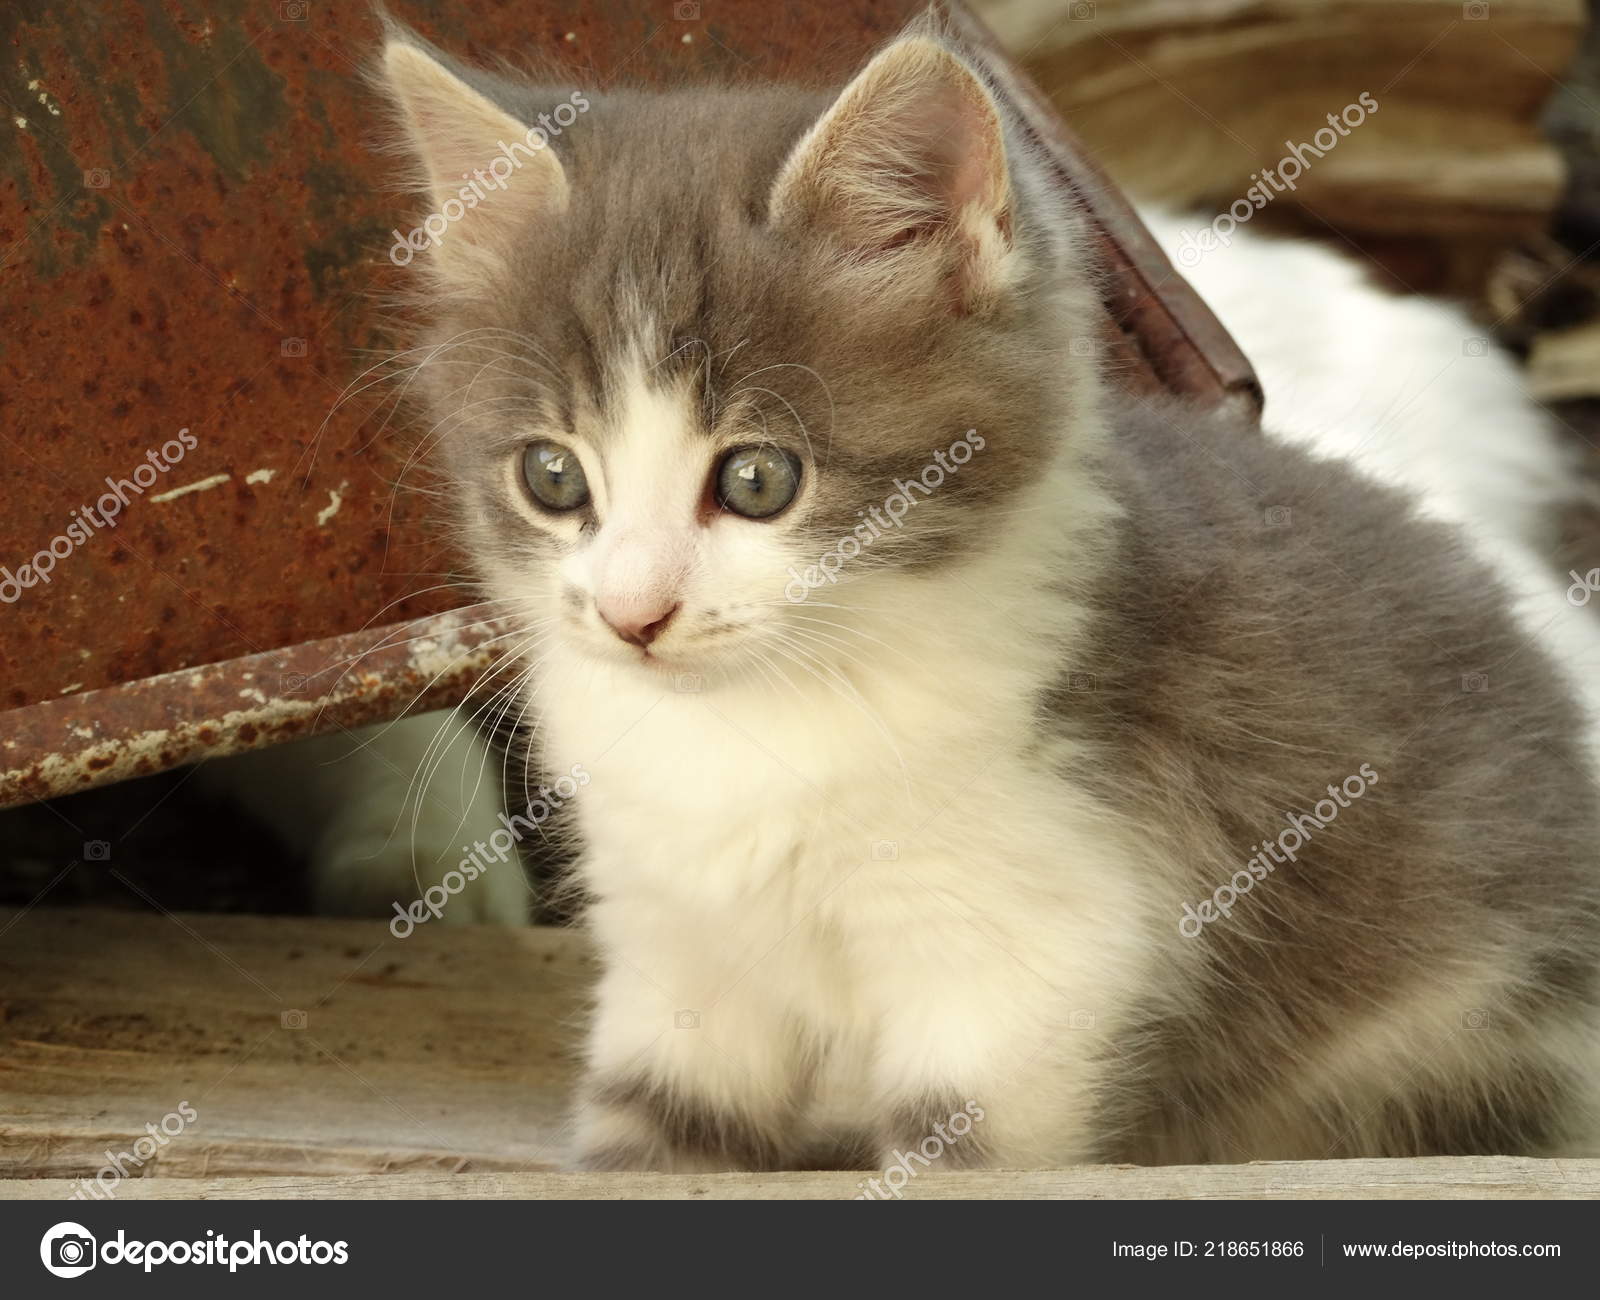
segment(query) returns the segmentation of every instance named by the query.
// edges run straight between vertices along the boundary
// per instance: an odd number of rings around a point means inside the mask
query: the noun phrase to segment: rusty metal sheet
[[[399,280],[386,251],[413,208],[389,160],[373,149],[375,108],[360,79],[377,31],[368,6],[308,0],[117,0],[81,7],[8,0],[0,10],[0,710],[10,799],[81,788],[87,764],[124,745],[123,756],[94,770],[93,783],[244,743],[234,703],[276,651],[447,610],[466,599],[450,581],[461,565],[429,531],[381,386],[337,406],[389,344],[375,324],[374,299]],[[748,81],[752,76],[836,82],[922,7],[913,0],[802,0],[779,8],[757,0],[648,0],[396,3],[394,14],[469,59],[523,52],[563,66],[575,85],[601,92],[617,82]],[[1107,325],[1133,379],[1217,401],[1251,400],[1250,369],[1038,97],[1020,78],[1013,90],[1036,132],[1085,202],[1114,271]],[[344,719],[399,710],[410,667],[380,656],[362,679],[369,703],[341,702]],[[321,724],[271,715],[260,734],[283,738]],[[164,729],[179,741],[140,740]]]

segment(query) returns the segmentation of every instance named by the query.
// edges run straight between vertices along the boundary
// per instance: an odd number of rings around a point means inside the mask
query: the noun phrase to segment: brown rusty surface
[[[435,616],[39,703],[8,713],[0,730],[0,808],[165,770],[204,757],[260,748],[342,727],[349,727],[458,703],[495,658],[490,644],[503,629],[493,622],[476,622],[464,611],[449,611]]]
[[[309,0],[114,0],[83,6],[4,0],[0,18],[0,585],[54,540],[60,555],[48,583],[0,591],[0,710],[0,731],[14,799],[79,788],[89,749],[132,745],[93,780],[153,769],[210,747],[269,652],[461,604],[448,576],[461,566],[426,530],[383,387],[335,407],[384,348],[371,298],[397,283],[385,250],[415,211],[389,161],[373,151],[375,108],[358,75],[375,42],[369,6]],[[563,65],[573,86],[598,91],[620,82],[777,78],[837,82],[921,7],[912,0],[869,3],[647,0],[417,3],[394,0],[391,10],[445,47],[477,60],[521,51]],[[1223,401],[1251,391],[1249,367],[1156,251],[1035,92],[1019,82],[1018,100],[1087,206],[1115,272],[1107,310],[1129,379]],[[407,669],[396,660],[365,677],[375,695],[344,717],[398,711]],[[128,497],[113,526],[85,526],[82,509],[139,471],[157,481]],[[170,468],[139,470],[168,443]],[[153,744],[139,738],[165,729],[181,739]],[[182,429],[194,445],[169,455]]]
[[[370,293],[395,283],[385,252],[411,208],[390,162],[371,151],[375,110],[358,77],[375,41],[369,6],[293,0],[125,0],[84,5],[8,0],[0,9],[0,466],[0,564],[14,570],[69,529],[74,516],[186,427],[199,444],[122,511],[114,528],[96,529],[39,584],[0,608],[0,706],[11,707],[351,631],[397,600],[386,619],[456,604],[449,591],[405,601],[455,567],[416,525],[416,501],[391,487],[402,466],[365,399],[328,413],[383,340],[372,323]],[[448,47],[481,58],[516,49],[564,59],[583,88],[691,71],[721,78],[818,61],[825,75],[839,75],[900,22],[910,5],[870,4],[846,22],[829,3],[788,6],[779,22],[768,5],[714,0],[702,21],[676,21],[672,0],[631,4],[394,4],[393,11]],[[210,485],[162,502],[151,497],[192,484]]]

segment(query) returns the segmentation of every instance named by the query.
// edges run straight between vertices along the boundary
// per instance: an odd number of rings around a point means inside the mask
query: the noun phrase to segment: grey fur
[[[1182,1160],[1537,1151],[1578,1122],[1584,1086],[1556,1029],[1593,1030],[1600,965],[1600,876],[1595,863],[1597,803],[1576,705],[1543,654],[1511,621],[1504,593],[1449,527],[1420,520],[1408,500],[1355,474],[1174,403],[1136,399],[1121,405],[1106,473],[1129,511],[1117,563],[1096,595],[1096,634],[1071,665],[1094,689],[1072,691],[1065,679],[1045,703],[1054,723],[1088,739],[1093,760],[1073,774],[1138,824],[1159,829],[1192,865],[1189,894],[1201,900],[1245,862],[1252,846],[1365,762],[1382,780],[1239,904],[1234,916],[1192,940],[1210,947],[1206,980],[1167,997],[1122,1051],[1130,1062],[1104,1106],[1107,1159]],[[1334,1091],[1301,1101],[1319,1146],[1278,1149],[1261,1135],[1293,1065],[1386,997],[1470,957],[1494,961],[1504,974],[1478,1025],[1449,1027],[1485,1049],[1443,1099],[1432,1076],[1400,1081],[1375,1114],[1348,1107]]]

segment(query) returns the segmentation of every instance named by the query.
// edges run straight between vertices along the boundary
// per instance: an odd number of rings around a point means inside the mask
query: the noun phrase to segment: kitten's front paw
[[[757,1122],[642,1078],[615,1078],[604,1082],[593,1082],[577,1116],[576,1167],[592,1171],[640,1171],[699,1173],[784,1168],[780,1135]]]

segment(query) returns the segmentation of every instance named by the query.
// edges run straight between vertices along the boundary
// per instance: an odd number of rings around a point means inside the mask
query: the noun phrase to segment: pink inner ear
[[[558,212],[567,205],[566,175],[552,150],[530,146],[528,128],[421,51],[401,42],[391,42],[384,54],[390,88],[431,189],[436,210],[453,200],[461,203],[471,192],[465,188],[476,170],[490,168],[503,155],[510,165],[505,184],[477,197],[440,247],[452,256],[461,247],[482,243],[537,215]]]
[[[997,285],[1002,256],[1010,250],[1010,187],[999,113],[977,76],[946,48],[925,38],[907,38],[890,47],[866,68],[798,145],[776,181],[770,206],[775,224],[805,224],[831,233],[861,260],[893,253],[924,241],[938,241],[960,258],[955,292],[958,303],[977,303]]]
[[[1011,213],[1003,140],[994,111],[974,81],[963,72],[962,82],[934,84],[902,111],[899,122],[905,153],[919,165],[919,174],[905,179],[920,200],[907,204],[900,229],[874,244],[874,252],[888,253],[926,234],[940,238],[958,250],[959,264],[949,285],[949,310],[963,315],[988,295],[998,256],[1011,248]]]
[[[1005,171],[999,141],[988,105],[974,101],[958,87],[947,87],[930,106],[919,128],[929,139],[929,165],[937,199],[954,215],[976,203],[989,212],[1004,207]]]

